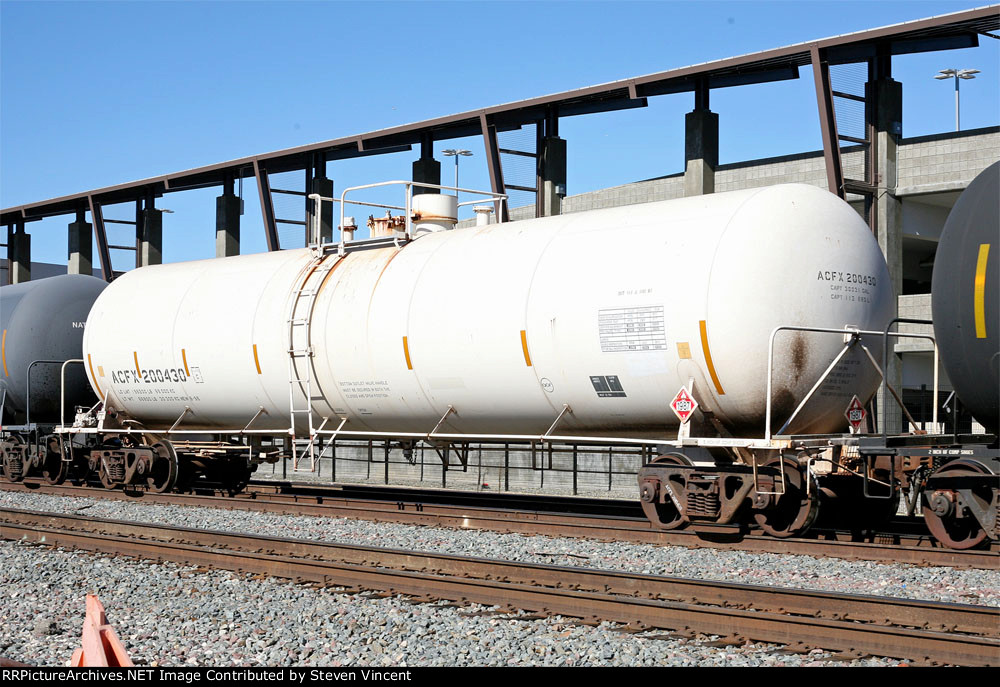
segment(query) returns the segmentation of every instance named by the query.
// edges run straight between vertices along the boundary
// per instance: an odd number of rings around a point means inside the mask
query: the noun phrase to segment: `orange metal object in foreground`
[[[82,647],[74,651],[70,664],[73,667],[132,667],[133,664],[112,627],[108,624],[103,606],[95,595],[88,594],[86,598],[86,615],[82,632]]]

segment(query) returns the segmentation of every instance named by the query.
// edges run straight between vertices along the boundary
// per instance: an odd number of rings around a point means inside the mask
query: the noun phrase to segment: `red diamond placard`
[[[682,387],[676,395],[670,405],[674,413],[680,420],[682,424],[686,423],[697,408],[698,404],[688,392],[686,388]]]
[[[859,433],[861,424],[864,422],[867,414],[863,406],[855,394],[845,413],[845,414],[851,426],[852,433]]]

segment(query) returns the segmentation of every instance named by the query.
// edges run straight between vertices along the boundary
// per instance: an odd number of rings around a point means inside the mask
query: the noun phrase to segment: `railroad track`
[[[1,538],[27,540],[97,552],[280,577],[332,587],[409,595],[420,601],[443,600],[503,607],[501,613],[515,610],[576,618],[585,623],[611,620],[637,630],[658,629],[689,636],[696,634],[718,635],[726,642],[760,641],[784,645],[793,652],[820,648],[849,653],[904,658],[926,663],[969,665],[1000,665],[1000,609],[962,604],[927,602],[675,578],[584,568],[535,564],[183,528],[10,509],[0,511]]]
[[[827,531],[814,538],[781,539],[716,529],[668,531],[654,529],[644,517],[574,514],[540,509],[609,508],[597,499],[544,498],[540,500],[522,495],[516,497],[517,506],[537,511],[463,504],[462,493],[406,489],[395,491],[382,488],[341,489],[334,487],[291,485],[287,483],[253,483],[249,492],[235,496],[200,494],[164,494],[25,482],[0,484],[0,489],[50,494],[187,505],[300,515],[351,518],[416,525],[423,525],[648,544],[722,549],[912,564],[1000,570],[1000,552],[995,544],[992,548],[960,551],[939,547],[927,534],[910,532],[872,535],[865,541],[853,541],[851,533]],[[436,503],[437,498],[453,501],[449,503]],[[465,494],[464,499],[472,500],[473,495]]]

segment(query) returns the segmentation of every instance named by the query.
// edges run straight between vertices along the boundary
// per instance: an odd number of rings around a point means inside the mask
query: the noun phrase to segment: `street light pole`
[[[939,74],[934,76],[935,79],[941,80],[949,78],[954,78],[955,86],[955,128],[956,132],[960,130],[960,108],[959,79],[974,79],[976,74],[981,70],[971,69],[946,69],[939,71]]]
[[[459,156],[470,156],[474,154],[466,149],[447,149],[442,151],[442,154],[446,156],[453,156],[455,160],[455,179],[456,197],[458,196],[459,176]]]

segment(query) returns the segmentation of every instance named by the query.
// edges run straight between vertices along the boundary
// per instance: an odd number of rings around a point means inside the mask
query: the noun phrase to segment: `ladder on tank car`
[[[315,446],[317,431],[313,416],[311,384],[313,348],[311,344],[311,326],[312,312],[319,289],[326,277],[343,257],[319,251],[304,270],[304,276],[292,291],[287,322],[287,337],[290,426],[291,446],[293,461],[292,471],[298,471],[299,462],[308,453],[310,465],[309,471],[315,471]],[[300,416],[306,416],[309,439],[301,454],[296,445],[296,419]],[[296,385],[303,392],[305,401],[304,407],[296,407]],[[325,257],[332,258],[324,264]]]

